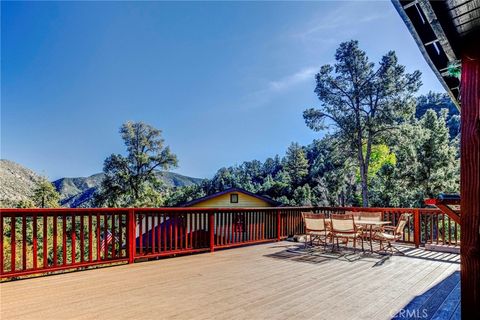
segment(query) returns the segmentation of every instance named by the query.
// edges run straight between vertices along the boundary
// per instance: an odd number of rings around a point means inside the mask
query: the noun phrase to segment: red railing
[[[0,278],[6,278],[45,273],[69,269],[80,269],[101,264],[124,263],[132,263],[136,260],[190,253],[194,253],[264,242],[277,241],[296,234],[304,234],[304,226],[301,215],[302,210],[325,213],[345,213],[345,211],[367,211],[382,212],[384,220],[390,221],[395,225],[402,213],[412,213],[405,229],[403,241],[418,246],[428,243],[459,245],[459,225],[439,210],[431,209],[299,207],[280,207],[278,208],[146,208],[122,209],[2,209],[0,217],[0,241]]]

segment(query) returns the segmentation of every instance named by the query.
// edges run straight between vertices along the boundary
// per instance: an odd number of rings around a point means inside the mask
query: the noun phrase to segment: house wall
[[[228,192],[230,193],[223,194],[211,199],[206,200],[195,204],[190,207],[271,207],[270,204],[262,200],[240,192]],[[237,193],[238,195],[238,203],[230,203],[230,194]]]

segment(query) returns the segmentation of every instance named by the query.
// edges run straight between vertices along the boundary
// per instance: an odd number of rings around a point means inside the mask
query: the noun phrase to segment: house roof
[[[452,98],[457,107],[460,108],[460,80],[449,72],[450,66],[460,65],[461,52],[465,44],[474,43],[480,28],[480,0],[457,0],[439,1],[417,0],[391,0],[417,43],[421,52],[441,83]]]
[[[250,196],[264,201],[273,206],[278,206],[283,205],[279,202],[271,199],[267,197],[261,196],[243,189],[239,188],[230,188],[223,191],[219,192],[200,198],[187,202],[181,205],[181,207],[187,207],[219,196],[233,192],[243,193]]]

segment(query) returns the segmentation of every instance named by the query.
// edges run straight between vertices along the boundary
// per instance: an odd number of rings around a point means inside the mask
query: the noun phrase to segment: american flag
[[[113,239],[112,234],[108,229],[107,231],[106,240],[103,236],[101,243],[101,251],[104,251],[105,249],[106,244],[107,246],[111,243]]]

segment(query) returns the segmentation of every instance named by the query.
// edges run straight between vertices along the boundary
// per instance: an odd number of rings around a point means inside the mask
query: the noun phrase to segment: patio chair
[[[354,221],[354,216],[351,214],[332,214],[330,220],[331,218],[331,231],[332,243],[336,237],[337,241],[337,246],[339,249],[339,239],[347,240],[345,241],[348,246],[349,239],[353,240],[354,252],[356,252],[356,244],[358,239],[361,239],[362,251],[364,251],[364,248],[362,232],[362,228],[356,225]]]
[[[403,237],[405,227],[411,215],[411,214],[407,213],[403,213],[400,217],[398,221],[396,226],[383,226],[381,231],[374,233],[374,240],[380,241],[380,250],[385,252],[390,251],[393,255],[395,251],[402,255],[405,254],[391,244],[399,240]],[[388,242],[386,247],[383,246],[383,242]]]
[[[325,214],[315,214],[311,212],[302,212],[302,216],[304,220],[306,233],[305,242],[305,248],[307,248],[308,236],[310,239],[310,245],[313,246],[313,241],[316,240],[320,243],[323,243],[326,250],[327,241],[330,234],[329,229],[326,223],[325,218]]]
[[[354,215],[354,220],[367,220],[382,221],[383,219],[383,213],[381,212],[364,212],[360,211],[354,212],[346,211],[346,213],[350,213]],[[362,235],[365,239],[369,239],[370,237],[370,231],[365,229],[364,228]],[[373,227],[372,232],[373,233],[382,231],[382,227],[380,226],[381,227],[376,226],[378,227]]]

